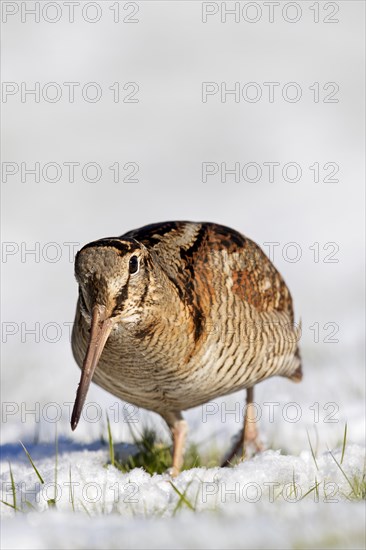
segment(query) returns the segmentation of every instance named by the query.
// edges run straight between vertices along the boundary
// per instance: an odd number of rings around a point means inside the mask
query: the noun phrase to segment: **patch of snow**
[[[364,503],[346,500],[351,490],[349,482],[361,477],[365,466],[365,451],[360,445],[349,444],[346,449],[341,471],[334,459],[341,462],[341,449],[321,454],[315,463],[309,451],[303,451],[300,456],[285,456],[278,451],[266,451],[232,468],[196,468],[182,472],[173,482],[168,475],[150,475],[141,469],[135,469],[129,473],[122,473],[111,465],[105,466],[108,459],[108,449],[76,451],[61,448],[58,459],[57,478],[55,485],[55,460],[50,448],[34,461],[44,481],[42,486],[24,454],[12,455],[12,470],[17,489],[17,506],[34,508],[26,513],[16,513],[9,507],[2,505],[3,526],[2,545],[3,549],[88,548],[288,548],[326,547],[330,544],[335,548],[362,548],[365,524]],[[2,499],[11,502],[8,464],[4,455],[1,465]],[[56,509],[50,508],[48,500],[54,498],[57,485]],[[318,481],[318,491],[311,490]],[[180,501],[183,493],[187,503]]]

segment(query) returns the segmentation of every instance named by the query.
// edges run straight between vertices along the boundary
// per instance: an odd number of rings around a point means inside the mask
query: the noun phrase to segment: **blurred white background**
[[[336,14],[319,2],[319,23],[314,23],[315,12],[311,2],[297,2],[302,14],[295,24],[285,20],[280,2],[270,23],[268,6],[257,2],[262,14],[256,24],[228,15],[226,23],[221,22],[222,4],[187,1],[166,1],[119,2],[120,22],[114,22],[116,3],[99,1],[100,20],[92,24],[81,16],[85,1],[75,8],[74,23],[69,23],[69,10],[63,1],[41,14],[39,23],[25,9],[34,9],[34,2],[3,2],[2,41],[3,45],[2,200],[2,400],[33,408],[36,404],[73,402],[80,374],[71,354],[68,323],[73,321],[77,292],[69,249],[104,236],[116,236],[143,224],[172,219],[205,220],[229,225],[256,241],[268,254],[268,242],[276,243],[274,262],[283,275],[294,297],[296,316],[303,324],[302,349],[305,379],[299,387],[281,379],[268,380],[258,388],[258,400],[297,401],[304,405],[303,427],[311,426],[314,419],[308,407],[319,401],[323,417],[325,403],[337,402],[339,426],[330,425],[324,442],[337,442],[348,419],[350,438],[361,443],[364,431],[364,176],[363,165],[364,143],[364,3],[356,1],[329,3],[340,8]],[[222,183],[218,174],[201,181],[203,162],[235,164],[259,163],[263,174],[258,182],[236,181],[232,174]],[[263,94],[256,103],[228,94],[224,103],[219,92],[202,101],[202,82],[226,83],[228,89],[254,81]],[[278,445],[296,452],[306,444],[306,432],[297,425],[279,423],[278,430],[264,426],[268,438]],[[30,414],[24,423],[17,411],[4,421],[3,443],[34,437],[38,427]],[[188,412],[194,438],[205,439],[224,430],[226,437],[238,429],[233,422],[222,427],[219,417],[202,425],[200,410]],[[77,441],[98,439],[101,424],[82,423],[73,435],[64,413],[59,426],[60,433]],[[93,385],[88,398],[105,408],[117,401],[114,397]],[[280,172],[289,161],[299,164],[303,174],[298,182],[285,181]],[[98,102],[87,102],[80,91],[89,82],[96,82],[103,95]],[[97,163],[103,173],[98,182],[85,181],[81,169],[86,163]],[[303,93],[297,102],[286,101],[281,93],[288,82],[295,82]],[[59,182],[46,181],[56,174],[51,169],[44,179],[41,168],[52,161],[63,169]],[[137,182],[123,182],[126,162],[138,164]],[[44,421],[37,436],[43,441],[53,437],[54,425]],[[337,163],[337,182],[322,181],[331,169],[323,170],[325,163]],[[40,162],[40,181],[30,174],[21,179],[21,165],[31,168]],[[20,90],[35,88],[37,82],[41,88],[39,103],[31,93],[22,98]],[[286,250],[292,259],[296,248],[285,248],[293,241],[302,255],[297,262],[286,261]],[[273,183],[268,178],[267,162],[279,162]],[[336,102],[323,102],[335,87],[322,88],[329,83],[337,83]],[[126,426],[112,426],[119,440],[128,438]],[[63,92],[58,102],[43,99],[42,90],[51,97],[57,88]],[[69,102],[67,82],[76,82],[74,103]],[[122,102],[138,84],[137,103]],[[274,102],[268,101],[268,82],[276,82]],[[75,162],[75,181],[71,183],[66,163]],[[113,182],[112,164],[120,165],[119,182]],[[114,102],[113,84],[120,83],[120,101]],[[320,182],[314,182],[314,162],[320,165]],[[99,15],[92,5],[86,13],[90,20]],[[201,12],[219,10],[203,22]],[[319,102],[314,100],[314,84],[319,82]],[[39,341],[26,331],[34,327],[39,333]],[[24,251],[40,248],[38,257]],[[246,18],[255,19],[255,11],[247,11]],[[297,14],[290,9],[285,16],[292,19]],[[324,22],[325,17],[340,20],[333,23]],[[137,22],[122,22],[128,15]],[[43,87],[52,81],[58,87]],[[137,83],[125,90],[124,84]],[[319,326],[319,339],[313,336]],[[87,177],[95,177],[92,168]]]

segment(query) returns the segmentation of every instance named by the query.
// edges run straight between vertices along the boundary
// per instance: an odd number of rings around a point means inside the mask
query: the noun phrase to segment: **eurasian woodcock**
[[[258,245],[233,229],[215,223],[174,221],[149,225],[130,231],[119,237],[104,238],[85,245],[76,255],[75,270],[79,291],[72,341],[73,354],[82,372],[71,421],[72,430],[76,429],[91,380],[116,396],[137,406],[157,412],[165,419],[173,435],[173,474],[181,469],[187,426],[180,412],[227,394],[247,388],[247,404],[243,430],[243,442],[256,441],[257,433],[253,417],[253,385],[276,374],[299,382],[303,376],[298,346],[299,330],[295,327],[291,295],[282,277]],[[235,447],[227,460],[237,451]]]

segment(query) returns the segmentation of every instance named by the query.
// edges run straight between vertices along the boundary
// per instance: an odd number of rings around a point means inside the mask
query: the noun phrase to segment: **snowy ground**
[[[83,423],[79,434],[71,437],[67,423],[58,422],[59,442],[57,469],[54,443],[55,423],[41,422],[36,443],[25,436],[25,426],[35,434],[34,425],[21,423],[24,440],[42,478],[41,483],[19,443],[10,437],[10,425],[16,430],[15,422],[5,425],[10,440],[2,446],[1,476],[4,501],[13,502],[9,479],[9,461],[16,486],[17,507],[24,511],[16,513],[3,504],[1,510],[3,518],[2,545],[6,549],[87,548],[363,548],[365,543],[365,502],[351,493],[365,473],[363,393],[351,371],[335,384],[321,381],[327,370],[307,376],[301,386],[279,379],[269,380],[257,388],[258,410],[262,411],[261,426],[262,438],[270,449],[233,468],[195,468],[181,473],[172,483],[168,474],[151,476],[139,468],[125,475],[109,464],[108,445],[100,439],[107,436],[105,422]],[[231,437],[239,428],[242,412],[241,393],[186,413],[191,426],[190,440],[197,443],[202,454],[215,447],[223,455]],[[112,422],[112,430],[119,455],[134,452],[134,445],[118,442],[131,439],[127,425]],[[135,430],[146,424],[161,428],[161,437],[167,436],[158,417],[134,410],[138,422],[132,426]],[[343,435],[346,421],[348,425],[347,443],[341,468]],[[307,438],[308,431],[316,457],[314,462]],[[276,395],[276,402],[265,400],[269,393]],[[47,501],[56,498],[56,508]]]
[[[22,479],[24,497],[36,509],[9,519],[14,513],[8,508],[4,509],[3,530],[3,548],[11,549],[84,548],[346,548],[364,548],[364,502],[347,501],[351,488],[330,454],[325,454],[318,458],[316,468],[310,453],[304,451],[299,457],[283,456],[280,452],[268,451],[257,457],[232,469],[195,469],[184,472],[174,481],[174,485],[187,500],[187,505],[174,490],[167,475],[149,475],[138,468],[129,474],[123,474],[112,467],[103,468],[108,453],[104,451],[61,452],[57,481],[57,509],[50,509],[46,501],[54,496],[55,481],[54,459],[46,458],[36,461],[45,483],[41,486],[32,470],[21,459],[13,464],[13,473],[16,480]],[[343,462],[344,472],[350,480],[360,476],[364,468],[364,450],[356,445],[349,445]],[[304,496],[314,485],[315,478],[320,482],[318,494],[315,490]],[[338,450],[333,456],[340,462],[342,453]],[[21,494],[17,493],[18,506],[21,506]]]
[[[91,23],[81,16],[81,2],[75,2],[75,22],[69,22],[66,2],[57,2],[62,17],[54,24],[55,2],[49,2],[38,23],[30,13],[23,23],[24,9],[40,2],[4,2],[2,37],[2,79],[20,86],[4,103],[2,158],[16,171],[2,182],[2,362],[1,498],[11,503],[9,463],[12,469],[20,513],[1,503],[3,549],[84,548],[361,548],[365,547],[365,503],[351,495],[351,487],[359,484],[365,469],[364,243],[364,2],[355,1],[321,2],[240,2],[245,18],[262,14],[257,24],[224,16],[219,10],[237,6],[239,2],[208,2],[217,13],[202,21],[202,3],[193,1],[119,3],[121,20],[116,24],[116,2],[103,0],[101,21]],[[130,423],[138,431],[148,422],[168,441],[168,433],[157,415],[125,407],[112,396],[92,384],[84,416],[73,434],[69,426],[70,412],[80,374],[71,355],[70,334],[77,294],[73,271],[73,255],[83,244],[104,236],[119,235],[141,225],[171,219],[209,220],[231,226],[256,241],[273,260],[288,284],[294,299],[296,320],[302,319],[301,349],[305,379],[298,385],[283,379],[266,380],[256,388],[260,432],[267,451],[231,469],[202,468],[184,472],[170,485],[167,475],[150,476],[139,470],[126,475],[109,466],[105,412],[109,414],[113,438],[125,453],[131,451]],[[225,454],[233,435],[241,428],[244,395],[236,394],[184,413],[190,427],[189,441],[197,444],[201,454]],[[125,83],[139,84],[138,103],[114,102],[117,82],[123,98]],[[256,103],[229,95],[238,82],[242,91],[249,82],[263,94]],[[100,102],[86,101],[82,94],[85,83],[97,83],[103,92]],[[227,99],[219,93],[202,100],[202,83],[212,82],[228,92]],[[57,82],[63,92],[60,101],[47,101],[45,84]],[[43,479],[42,486],[18,441],[27,446]],[[42,90],[39,103],[31,93],[22,99],[21,82],[31,91],[38,82]],[[249,165],[262,171],[258,181],[243,178],[243,168]],[[221,170],[203,182],[202,170],[206,161]],[[284,91],[294,92],[294,84],[302,91],[298,101],[286,100]],[[75,83],[75,102],[68,101],[64,83]],[[95,182],[93,169],[85,176],[87,162],[101,168],[101,178]],[[290,163],[299,167],[300,180],[284,169]],[[135,179],[124,181],[132,166],[139,166]],[[54,497],[55,479],[59,490],[55,508],[46,502]],[[59,444],[57,469],[54,447],[56,424]],[[295,15],[301,3],[302,15],[296,23],[285,21]],[[347,442],[341,469],[343,435],[347,423]],[[225,172],[240,164],[240,178]],[[75,488],[74,507],[70,499],[70,475]],[[274,85],[274,101],[268,100],[269,84]],[[276,166],[274,179],[269,177],[268,165]],[[312,457],[308,435],[316,455],[317,467]],[[119,182],[111,167],[120,166]],[[70,178],[69,165],[75,166],[75,178]],[[137,18],[139,23],[125,24],[125,19]],[[267,20],[272,5],[275,21]],[[33,173],[39,162],[39,177]]]

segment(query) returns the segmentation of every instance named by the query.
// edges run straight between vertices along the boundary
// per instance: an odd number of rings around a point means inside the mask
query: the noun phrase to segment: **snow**
[[[324,548],[331,543],[334,548],[363,548],[365,503],[346,500],[351,490],[345,476],[352,480],[364,471],[365,457],[363,448],[354,444],[347,447],[342,466],[344,474],[340,470],[329,452],[318,457],[317,468],[309,451],[303,451],[299,457],[281,455],[280,451],[267,451],[232,468],[197,468],[183,472],[173,481],[174,485],[193,507],[195,512],[183,503],[178,509],[179,495],[172,487],[169,475],[149,475],[140,468],[128,473],[122,473],[112,466],[103,467],[108,458],[107,450],[60,452],[57,479],[58,496],[55,509],[49,509],[47,500],[54,497],[55,479],[54,458],[37,459],[37,466],[44,480],[42,487],[32,469],[21,457],[12,463],[14,480],[22,480],[17,496],[18,507],[24,496],[35,509],[25,514],[15,513],[8,507],[3,507],[2,547],[7,549],[36,548],[189,548],[305,548]],[[314,485],[315,478],[319,483],[319,493],[312,491],[306,494]],[[338,449],[333,456],[340,462],[342,449]],[[70,498],[70,469],[74,496]]]
[[[254,518],[249,504],[241,515],[222,518],[218,514],[204,513],[197,518],[187,513],[173,520],[133,518],[121,518],[115,515],[105,516],[91,520],[80,515],[67,513],[62,516],[56,512],[47,512],[44,517],[36,514],[28,514],[24,520],[17,518],[14,522],[12,533],[7,537],[4,548],[21,550],[27,548],[40,550],[52,548],[57,549],[82,548],[99,549],[139,549],[150,548],[155,549],[206,548],[259,549],[264,547],[269,549],[294,548],[364,548],[362,524],[364,509],[359,505],[348,506],[343,503],[335,504],[314,504],[302,502],[295,512],[292,504],[270,508],[266,511],[257,512]],[[301,514],[301,523],[298,519],[297,513]],[[334,515],[340,518],[335,523]]]

